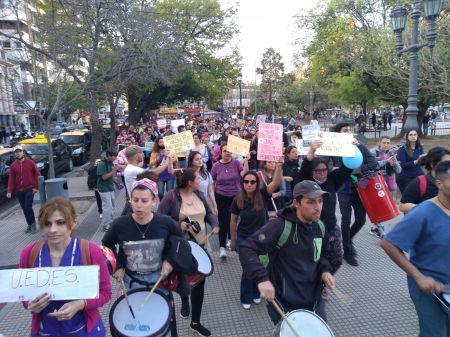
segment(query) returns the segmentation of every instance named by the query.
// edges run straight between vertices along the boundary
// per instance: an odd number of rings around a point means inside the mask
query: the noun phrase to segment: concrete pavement
[[[419,335],[416,315],[406,287],[406,278],[403,272],[393,264],[379,246],[379,240],[368,233],[369,222],[357,236],[355,241],[360,266],[355,268],[344,263],[336,276],[338,288],[347,295],[349,301],[343,302],[333,297],[326,303],[328,322],[336,337],[380,337],[384,336],[411,337]],[[267,314],[265,304],[255,305],[249,310],[244,310],[239,303],[239,284],[241,269],[237,253],[229,253],[229,257],[223,262],[218,256],[218,240],[214,236],[210,241],[210,251],[215,267],[214,274],[207,278],[205,300],[202,316],[202,323],[212,331],[213,336],[222,337],[268,337],[272,335],[273,326]],[[0,238],[0,247],[10,244],[9,249],[0,250],[0,265],[10,264],[17,260],[21,248],[28,242],[38,239],[39,235],[30,236],[23,234],[22,228],[18,231],[17,226],[19,220],[24,222],[22,213],[4,220],[0,219],[0,224],[3,234]],[[22,337],[29,336],[30,314],[24,310],[20,302],[6,305],[0,312],[0,335],[7,337]],[[88,238],[99,243],[103,235],[93,199],[89,208],[80,217],[81,236]],[[177,321],[179,336],[194,336],[189,327],[190,320],[184,320],[179,317],[179,301],[177,296]],[[113,280],[113,299],[102,310],[102,317],[109,330],[108,313],[116,297],[117,289]],[[118,215],[126,202],[123,190],[118,195],[116,211]],[[396,220],[386,226],[388,230]],[[13,245],[10,241],[15,241]]]

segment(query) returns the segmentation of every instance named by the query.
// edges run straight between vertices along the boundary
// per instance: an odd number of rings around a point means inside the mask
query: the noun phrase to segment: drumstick
[[[130,310],[131,314],[134,320],[135,318],[136,320],[133,310],[129,301],[128,294],[127,296],[127,291],[126,291],[123,279],[119,283],[124,294],[125,300]]]
[[[139,309],[141,310],[148,301],[156,289],[159,284],[162,280],[164,276],[161,272],[161,274],[160,276],[154,285],[150,292],[141,304]]]
[[[271,302],[275,309],[282,318],[287,324],[296,337],[300,337],[299,333],[297,332],[283,311],[278,304],[275,299],[271,301]]]
[[[345,294],[336,287],[334,287],[330,289],[332,290],[332,291],[337,298],[337,299],[341,301],[345,304],[350,304],[351,302],[351,301],[346,294]]]

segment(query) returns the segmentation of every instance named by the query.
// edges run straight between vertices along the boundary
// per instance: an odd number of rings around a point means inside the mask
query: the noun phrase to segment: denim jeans
[[[420,330],[419,337],[450,337],[450,316],[445,313],[441,308],[436,298],[432,295],[430,295],[420,292],[419,296],[411,296],[418,316]]]
[[[165,181],[159,180],[158,183],[158,196],[160,200],[161,200],[166,192],[174,188],[174,179],[170,179],[172,180]]]
[[[22,191],[18,191],[16,192],[17,198],[22,209],[28,226],[30,226],[35,223],[35,217],[32,205],[33,203],[34,196],[32,188],[28,188],[28,189]]]
[[[260,298],[260,294],[256,283],[252,280],[248,279],[242,274],[241,278],[240,289],[240,300],[242,304],[251,304],[253,300],[254,299],[258,299]],[[247,238],[239,235],[238,235],[237,238],[237,248],[238,250],[241,245]]]
[[[352,244],[352,239],[359,231],[364,225],[366,220],[366,211],[363,205],[359,196],[355,190],[350,194],[338,193],[338,197],[340,209],[342,217],[341,222],[341,227],[343,244],[344,254],[354,255]],[[355,219],[353,224],[351,227],[351,219],[352,207],[354,211],[354,217]]]

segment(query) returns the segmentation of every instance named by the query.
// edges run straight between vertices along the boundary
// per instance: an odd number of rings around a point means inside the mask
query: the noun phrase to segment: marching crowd
[[[42,294],[23,304],[33,315],[32,336],[105,336],[105,329],[97,309],[111,299],[110,271],[115,280],[131,294],[158,285],[158,294],[167,300],[169,316],[158,335],[177,336],[173,292],[181,296],[180,317],[191,319],[190,328],[201,336],[213,335],[200,319],[204,297],[215,295],[205,293],[206,275],[198,275],[199,263],[190,253],[192,247],[200,247],[203,253],[210,235],[219,235],[220,259],[226,259],[229,250],[238,252],[243,272],[240,283],[240,301],[245,311],[266,299],[270,319],[279,327],[283,317],[278,308],[287,313],[300,309],[310,310],[326,322],[326,301],[335,289],[335,274],[344,261],[355,268],[359,264],[353,240],[366,222],[366,206],[358,193],[357,184],[376,172],[384,178],[388,193],[401,192],[400,210],[406,215],[387,235],[381,222],[373,223],[369,232],[381,240],[381,246],[395,263],[407,273],[410,295],[418,315],[421,337],[450,337],[450,316],[440,307],[448,298],[442,295],[450,292],[450,153],[447,147],[423,148],[416,129],[406,132],[404,145],[394,146],[388,137],[381,137],[377,146],[371,149],[353,140],[362,157],[359,167],[347,167],[341,157],[324,157],[316,154],[323,142],[314,139],[306,155],[299,156],[296,140],[302,138],[301,126],[283,133],[283,156],[276,161],[258,160],[258,125],[253,121],[244,121],[238,126],[234,121],[188,120],[175,130],[169,126],[159,129],[156,122],[131,126],[121,131],[116,140],[122,146],[119,152],[108,150],[104,158],[98,159],[89,171],[88,186],[95,190],[98,208],[105,234],[102,241],[103,249],[110,249],[116,257],[116,268],[112,268],[110,260],[101,258],[102,252],[96,245],[72,235],[76,224],[76,215],[72,203],[61,198],[50,199],[40,210],[37,223],[44,239],[25,248],[20,257],[20,267],[61,266],[96,264],[100,265],[100,297],[94,300],[52,301],[48,294]],[[24,181],[22,168],[29,159],[23,157],[23,152],[19,146],[15,151],[17,159],[11,167],[7,195],[15,191],[20,201],[37,188],[32,179]],[[194,146],[181,153],[173,154],[164,145],[165,136],[187,130],[192,132]],[[250,141],[249,153],[240,155],[230,152],[227,146],[229,134]],[[114,219],[115,189],[125,187],[127,202],[120,217]],[[353,133],[349,124],[339,122],[332,131],[338,133]],[[28,224],[28,230],[35,227],[26,203],[21,201]],[[342,216],[340,221],[335,217],[338,204]],[[115,337],[117,327],[110,327]]]

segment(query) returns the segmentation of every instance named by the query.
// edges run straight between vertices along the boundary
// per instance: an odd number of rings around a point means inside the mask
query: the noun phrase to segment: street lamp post
[[[238,76],[239,86],[239,118],[243,118],[242,109],[242,75],[240,72]]]
[[[396,49],[398,57],[405,53],[410,52],[410,58],[409,86],[408,93],[408,106],[406,110],[406,119],[404,127],[406,131],[413,129],[419,130],[418,117],[417,97],[418,67],[418,53],[421,48],[428,46],[432,52],[435,45],[437,35],[436,28],[436,20],[440,13],[443,5],[443,0],[423,0],[425,16],[428,22],[427,43],[419,43],[419,22],[421,15],[421,0],[414,0],[411,13],[412,25],[412,32],[409,47],[403,47],[402,34],[405,28],[408,9],[404,6],[397,5],[395,9],[390,14],[393,30],[396,35]]]

